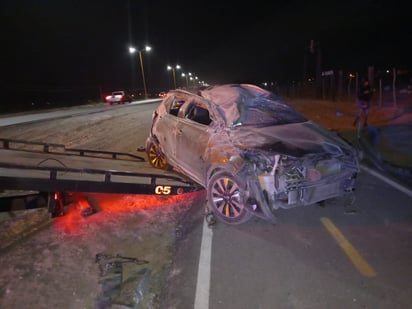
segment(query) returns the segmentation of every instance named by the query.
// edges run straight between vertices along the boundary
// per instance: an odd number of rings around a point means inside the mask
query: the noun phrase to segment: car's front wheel
[[[165,159],[163,154],[157,144],[151,142],[148,147],[147,149],[147,153],[149,161],[149,162],[153,167],[166,170],[170,169],[170,167],[166,159]]]
[[[245,188],[245,184],[243,180],[226,171],[219,171],[213,175],[209,180],[207,187],[208,201],[214,213],[219,219],[228,224],[232,224],[232,225],[244,223],[253,217],[253,214],[247,210],[244,204],[244,199],[243,197]]]

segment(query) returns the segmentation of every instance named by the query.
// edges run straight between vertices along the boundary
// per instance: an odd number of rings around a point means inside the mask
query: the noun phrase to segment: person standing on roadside
[[[363,126],[365,127],[369,124],[367,123],[368,117],[368,115],[371,104],[371,100],[373,93],[368,80],[364,80],[360,86],[359,89],[357,96],[357,100],[358,112],[355,119],[354,124],[355,126],[363,117]]]

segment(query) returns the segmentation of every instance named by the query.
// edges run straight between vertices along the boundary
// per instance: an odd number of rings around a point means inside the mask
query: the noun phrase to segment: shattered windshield
[[[285,124],[306,122],[305,118],[293,108],[285,102],[274,96],[269,97],[255,97],[254,99],[245,101],[238,103],[238,107],[240,115],[237,121],[233,123],[233,127],[240,126],[256,126],[261,127]]]

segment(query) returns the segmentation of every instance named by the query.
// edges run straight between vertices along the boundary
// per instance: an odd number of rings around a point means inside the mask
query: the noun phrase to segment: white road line
[[[378,178],[383,181],[402,192],[406,194],[410,197],[412,197],[412,190],[411,190],[404,186],[390,179],[378,172],[364,165],[361,165],[361,168],[370,174]]]
[[[209,299],[210,277],[211,261],[212,239],[213,233],[212,228],[209,228],[206,220],[204,218],[201,244],[199,261],[196,288],[195,300],[194,305],[194,309],[209,309]]]

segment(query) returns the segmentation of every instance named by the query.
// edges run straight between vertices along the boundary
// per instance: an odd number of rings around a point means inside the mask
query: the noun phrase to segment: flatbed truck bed
[[[172,172],[155,169],[142,157],[126,153],[74,148],[67,148],[61,144],[44,143],[0,138],[0,190],[23,190],[45,192],[49,192],[51,196],[56,196],[55,192],[94,192],[136,194],[175,195],[200,190],[200,186],[185,178]],[[54,198],[49,198],[49,211],[55,211],[56,205],[50,205]]]

